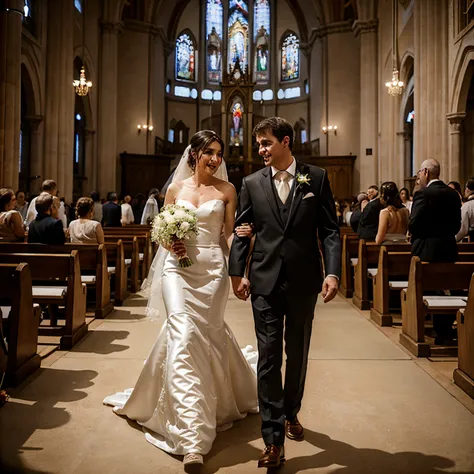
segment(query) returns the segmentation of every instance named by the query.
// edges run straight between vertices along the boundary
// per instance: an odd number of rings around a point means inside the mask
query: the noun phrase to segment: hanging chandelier
[[[85,63],[85,8],[83,8],[82,13],[82,18],[83,22],[82,27],[83,38],[82,45],[82,58],[83,64],[81,68],[79,80],[74,80],[73,85],[75,89],[76,94],[82,97],[86,96],[88,94],[89,90],[92,86],[92,82],[87,80],[85,72],[84,61]]]
[[[87,81],[85,73],[85,69],[83,65],[80,72],[80,78],[79,80],[75,80],[73,81],[73,85],[75,88],[75,92],[80,96],[85,96],[87,95],[89,90],[92,86],[92,82],[91,81]]]
[[[387,88],[388,93],[393,96],[401,95],[403,91],[404,83],[403,81],[399,80],[399,72],[396,68],[395,70],[394,68],[391,81],[384,83]]]
[[[387,88],[387,92],[392,96],[397,96],[403,93],[404,82],[400,80],[399,76],[398,63],[398,49],[397,26],[397,17],[398,13],[397,8],[398,0],[392,0],[392,66],[393,70],[392,77],[391,81],[384,83]]]

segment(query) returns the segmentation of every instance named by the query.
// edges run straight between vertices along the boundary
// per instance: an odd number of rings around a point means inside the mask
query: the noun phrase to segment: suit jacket
[[[408,228],[411,234],[412,254],[419,257],[423,261],[433,262],[456,261],[458,256],[456,241],[455,237],[461,226],[461,204],[458,193],[441,181],[435,181],[429,186],[415,193]]]
[[[121,206],[113,202],[109,201],[102,206],[103,216],[103,227],[121,227]]]
[[[378,231],[380,211],[386,207],[381,203],[380,199],[376,198],[369,202],[365,207],[361,215],[357,231],[359,238],[371,241],[375,241],[376,236]]]
[[[63,227],[62,221],[54,218],[46,214],[38,214],[34,221],[30,222],[28,233],[28,243],[38,243],[52,245],[60,245],[66,243],[66,238]]]
[[[312,293],[321,291],[323,276],[323,268],[319,246],[321,242],[326,274],[340,275],[340,241],[336,215],[335,205],[326,171],[320,168],[297,162],[296,172],[309,175],[310,181],[307,185],[295,182],[294,195],[285,225],[281,216],[274,187],[271,167],[267,167],[251,175],[244,178],[239,197],[236,225],[247,222],[254,224],[256,235],[249,272],[252,294],[269,295],[274,288],[283,266],[288,285],[300,293]],[[234,236],[229,259],[229,276],[243,276],[250,247],[250,239]]]

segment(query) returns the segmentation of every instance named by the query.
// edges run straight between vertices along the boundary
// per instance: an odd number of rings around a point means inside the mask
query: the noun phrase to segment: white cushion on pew
[[[139,259],[141,262],[144,258],[144,254],[143,253],[139,253]]]
[[[378,269],[379,268],[370,268],[372,269],[368,269],[368,275],[372,277],[375,277],[377,275]]]
[[[108,274],[115,274],[116,268],[114,267],[108,267]]]
[[[81,279],[82,283],[91,284],[95,283],[96,281],[96,276],[94,275],[81,275]]]
[[[124,262],[126,266],[132,265],[131,264],[132,260],[130,259],[125,259]]]
[[[2,319],[8,319],[8,318],[11,308],[10,306],[0,306],[0,311],[2,315]]]
[[[423,299],[424,304],[426,305],[428,309],[440,309],[455,310],[466,307],[466,299],[461,297],[449,296],[424,296]]]
[[[392,289],[399,290],[408,288],[408,281],[389,281],[389,285],[390,289]]]
[[[358,258],[351,258],[351,262],[352,266],[356,266],[358,263]]]
[[[41,297],[48,298],[53,297],[62,298],[66,295],[67,287],[59,286],[33,286],[32,289],[33,298],[43,298]]]

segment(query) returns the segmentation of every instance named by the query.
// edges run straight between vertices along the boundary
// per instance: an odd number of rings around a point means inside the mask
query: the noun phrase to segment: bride
[[[199,233],[196,237],[158,251],[152,269],[151,293],[146,313],[156,318],[162,302],[167,317],[156,342],[150,353],[134,388],[108,397],[104,400],[104,404],[115,406],[114,411],[138,422],[143,428],[147,441],[169,453],[184,456],[184,464],[203,464],[203,456],[210,451],[217,432],[230,428],[233,421],[244,417],[247,412],[258,412],[256,374],[246,357],[256,359],[256,353],[243,354],[230,329],[224,321],[224,313],[229,291],[229,280],[221,236],[223,230],[226,240],[232,239],[237,199],[234,187],[228,182],[223,155],[224,145],[220,137],[212,131],[200,131],[194,135],[182,158],[165,198],[165,204],[177,203],[197,213]],[[190,268],[180,268],[177,259],[187,253],[194,263]],[[238,229],[240,236],[246,229]]]

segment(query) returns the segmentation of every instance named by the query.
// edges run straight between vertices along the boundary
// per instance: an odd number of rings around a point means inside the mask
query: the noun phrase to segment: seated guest
[[[409,211],[402,203],[397,186],[394,182],[389,181],[382,184],[380,191],[380,201],[386,208],[380,211],[379,223],[377,235],[375,240],[377,244],[388,242],[406,242],[407,228],[408,230]]]
[[[12,189],[1,188],[0,191],[0,241],[7,242],[24,241],[26,235],[21,214],[15,209],[16,203],[16,196]]]
[[[69,226],[69,231],[70,241],[73,243],[95,243],[102,244],[105,242],[103,230],[100,222],[93,220],[94,208],[94,203],[92,199],[87,197],[82,197],[77,202],[76,209],[77,219],[71,222]]]
[[[151,224],[155,217],[159,212],[158,202],[159,190],[156,188],[152,188],[149,193],[149,197],[146,203],[142,216],[140,224]]]
[[[368,197],[366,193],[360,193],[357,197],[357,203],[351,216],[350,219],[349,223],[352,228],[354,232],[357,232],[363,207],[364,206],[368,203]]]
[[[385,207],[378,197],[373,197],[363,208],[358,227],[357,232],[360,239],[364,239],[368,241],[375,241],[379,225],[379,215],[381,210]],[[369,188],[370,196],[378,196],[378,187],[376,192],[373,185]]]
[[[121,207],[118,203],[118,198],[116,192],[109,192],[107,196],[107,202],[102,206],[103,218],[103,223],[104,227],[121,227],[121,213],[122,215]]]
[[[456,234],[456,239],[458,242],[462,241],[465,237],[469,236],[471,241],[474,242],[474,177],[472,177],[466,182],[465,189],[465,194],[466,202],[462,205],[461,212],[461,228],[457,235]]]
[[[121,218],[122,225],[126,225],[133,224],[134,222],[134,216],[132,208],[130,204],[131,200],[131,196],[127,195],[125,197],[121,206],[122,217]]]
[[[411,210],[413,202],[411,199],[410,193],[408,189],[403,187],[400,191],[400,198],[402,202],[403,205],[407,208],[410,213],[411,211]]]
[[[35,203],[37,215],[35,219],[30,223],[28,235],[28,243],[38,243],[52,245],[65,244],[66,238],[62,222],[59,218],[59,207],[60,203],[58,198],[52,195],[47,192],[43,192],[36,198]]]
[[[450,181],[448,184],[449,187],[455,190],[458,194],[462,203],[463,200],[463,195],[460,183],[456,181]]]
[[[59,192],[57,188],[57,184],[54,180],[48,179],[43,182],[41,188],[43,192],[47,192],[53,196],[57,196]],[[31,200],[28,209],[25,224],[28,226],[35,218],[37,214],[36,209],[36,198]],[[66,230],[67,228],[67,219],[65,211],[64,203],[60,202],[59,204],[58,217],[61,221],[63,225],[63,229]]]
[[[102,222],[103,216],[102,205],[100,196],[100,192],[94,191],[90,193],[90,196],[94,203],[94,211],[92,219],[100,223]]]
[[[26,200],[25,192],[24,192],[20,190],[16,192],[16,205],[15,209],[21,214],[23,221],[26,219],[28,208],[29,203]]]
[[[369,200],[369,202],[373,200],[378,198],[379,193],[379,189],[377,185],[371,185],[368,189],[367,193]]]

